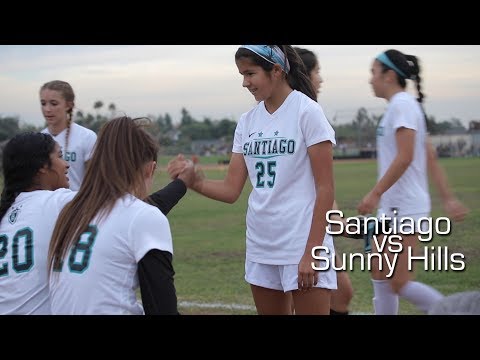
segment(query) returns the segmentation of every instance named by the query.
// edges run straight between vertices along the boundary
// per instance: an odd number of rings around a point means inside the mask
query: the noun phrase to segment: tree
[[[34,126],[36,125],[29,124],[23,123],[20,128],[20,132],[40,132],[43,128],[43,126],[39,127]]]
[[[456,118],[451,118],[450,122],[452,126],[452,129],[458,129],[456,130],[466,131],[466,129],[464,125],[463,124],[460,119]]]
[[[1,117],[0,115],[0,142],[11,138],[20,131],[19,124],[19,118],[17,117]]]
[[[171,116],[167,113],[166,113],[164,118],[165,126],[165,131],[169,131],[173,129],[173,124]]]
[[[362,147],[369,143],[372,145],[372,141],[375,142],[375,125],[371,118],[369,117],[368,112],[366,108],[362,107],[358,111],[356,116],[353,122],[355,129],[356,127],[357,145],[358,147]]]
[[[181,126],[188,125],[189,125],[196,121],[193,118],[185,108],[182,108],[181,113],[182,114],[181,121]]]
[[[104,103],[101,101],[96,101],[93,106],[93,107],[97,113],[97,120],[100,116],[99,112],[102,107],[103,107]]]
[[[111,114],[111,118],[114,118],[115,116],[116,109],[116,105],[114,103],[110,103],[108,107],[109,110]]]
[[[83,111],[79,110],[76,113],[76,119],[80,120],[81,121],[84,117]]]
[[[209,126],[205,123],[195,122],[181,127],[181,139],[188,141],[199,140],[212,139],[213,135]]]
[[[234,132],[236,128],[237,123],[235,121],[231,120],[225,118],[225,119],[220,120],[216,125],[215,130],[215,137],[218,138],[224,137],[230,141],[233,140]]]
[[[426,116],[427,131],[432,135],[434,135],[438,133],[437,122],[436,124],[435,117],[433,116]]]

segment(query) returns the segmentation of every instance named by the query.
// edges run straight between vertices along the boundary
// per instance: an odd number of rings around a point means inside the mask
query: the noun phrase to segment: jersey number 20
[[[12,268],[17,273],[27,272],[32,268],[34,263],[33,254],[33,230],[27,227],[17,231],[13,237],[12,242]],[[4,259],[7,255],[8,251],[8,236],[3,233],[0,237],[0,260]],[[0,263],[0,276],[7,276],[9,272],[8,266],[8,262]],[[23,251],[23,261],[20,260],[20,251]],[[23,240],[23,249],[20,249],[21,240]]]

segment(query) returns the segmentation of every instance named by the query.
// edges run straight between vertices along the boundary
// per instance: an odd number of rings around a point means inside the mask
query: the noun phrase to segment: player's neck
[[[52,124],[48,125],[48,130],[51,135],[56,136],[58,135],[67,128],[67,125],[62,123],[63,124]]]

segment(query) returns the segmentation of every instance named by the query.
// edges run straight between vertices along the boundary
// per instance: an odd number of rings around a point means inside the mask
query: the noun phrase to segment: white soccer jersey
[[[415,144],[413,160],[405,172],[395,184],[382,195],[380,202],[380,209],[390,216],[394,215],[392,210],[396,208],[399,216],[430,213],[431,208],[428,181],[428,177],[426,143],[427,137],[426,124],[423,112],[419,104],[413,96],[405,92],[401,92],[394,95],[391,99],[384,115],[377,129],[378,180],[382,178],[395,158],[398,152],[395,134],[398,129],[402,127],[415,130]]]
[[[68,251],[61,272],[54,271],[50,279],[50,293],[52,301],[52,314],[98,314],[115,315],[129,314],[140,315],[144,313],[143,309],[136,296],[136,290],[139,286],[137,267],[138,262],[152,249],[157,249],[173,253],[172,239],[168,220],[159,209],[140,200],[131,195],[126,195],[116,203],[111,213],[103,220],[94,219],[86,232],[82,235],[78,244]]]
[[[263,102],[241,116],[236,128],[232,152],[243,154],[253,188],[248,200],[246,240],[246,259],[254,262],[276,265],[298,264],[304,253],[309,234],[316,194],[314,179],[307,150],[309,146],[325,141],[335,142],[334,131],[326,118],[320,105],[302,93],[294,90],[289,95],[282,105],[272,114],[268,113]],[[323,244],[333,250],[333,238],[326,233]]]
[[[20,193],[0,223],[0,314],[14,314],[18,315],[33,314],[39,315],[50,314],[50,305],[48,287],[47,254],[51,237],[58,215],[66,203],[72,199],[75,193],[67,189],[59,189],[55,191],[40,190]]]
[[[69,162],[70,167],[68,173],[70,189],[75,191],[78,190],[84,177],[85,171],[85,162],[91,158],[93,150],[97,137],[96,133],[91,130],[72,122],[69,134],[68,148],[65,150],[67,128],[65,129],[56,136],[52,136],[46,127],[42,132],[50,134],[59,144],[62,150],[64,159]]]

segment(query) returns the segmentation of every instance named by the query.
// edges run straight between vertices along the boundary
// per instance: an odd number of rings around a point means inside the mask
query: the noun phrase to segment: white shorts
[[[246,260],[245,265],[245,280],[250,284],[270,289],[279,290],[286,292],[294,290],[298,290],[298,264],[288,265],[274,265],[257,263]],[[330,260],[330,265],[327,270],[318,271],[318,283],[313,287],[320,288],[324,288],[333,290],[337,289],[337,280],[336,271],[332,268],[332,263]],[[326,268],[325,264],[320,264],[320,268]],[[322,260],[321,262],[325,263],[327,262]]]

